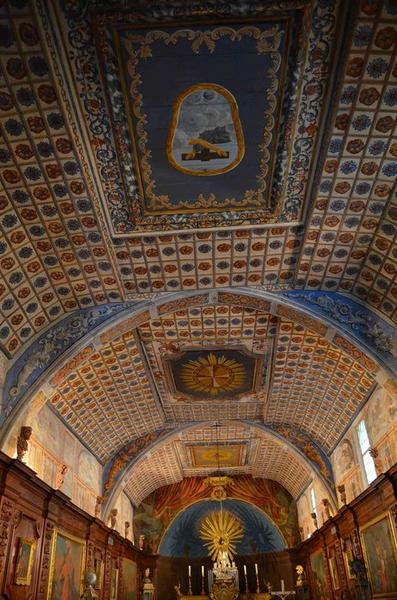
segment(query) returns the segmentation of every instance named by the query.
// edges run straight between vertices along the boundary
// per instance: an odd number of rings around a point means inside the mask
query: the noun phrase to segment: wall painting
[[[325,570],[325,561],[323,551],[319,551],[311,555],[310,560],[311,568],[312,572],[313,586],[313,600],[329,600],[329,595]]]
[[[372,587],[373,597],[378,598],[395,597],[395,592],[397,592],[397,573],[396,540],[389,514],[384,514],[371,521],[363,527],[360,531],[369,578]]]
[[[82,593],[86,549],[84,540],[74,537],[68,533],[55,530],[52,550],[48,593],[47,600],[54,600],[79,598]]]
[[[122,583],[119,598],[119,600],[136,600],[137,596],[137,564],[125,558],[124,557],[122,564]]]

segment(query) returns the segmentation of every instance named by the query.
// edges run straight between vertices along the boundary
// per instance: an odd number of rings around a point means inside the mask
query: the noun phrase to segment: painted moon
[[[222,174],[233,169],[241,162],[245,151],[243,134],[236,100],[230,92],[221,86],[214,84],[200,84],[190,87],[178,96],[174,105],[170,128],[167,139],[167,156],[170,163],[173,167],[181,172],[197,176],[206,176]]]

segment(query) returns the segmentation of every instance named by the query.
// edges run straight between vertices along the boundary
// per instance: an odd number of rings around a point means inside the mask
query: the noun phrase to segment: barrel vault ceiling
[[[277,293],[288,290],[339,292],[369,306],[392,325],[397,325],[397,202],[394,190],[397,172],[397,7],[392,0],[253,2],[137,2],[10,0],[0,3],[0,350],[11,366],[38,336],[79,309],[156,298],[161,294],[248,287]],[[224,302],[216,295],[206,306],[180,306],[171,311],[153,314],[109,341],[97,344],[88,359],[67,372],[48,399],[50,406],[105,466],[132,442],[158,432],[171,433],[138,462],[123,484],[135,505],[157,487],[213,471],[210,455],[217,438],[234,462],[222,466],[223,471],[275,478],[297,497],[313,476],[313,468],[326,473],[328,456],[376,384],[375,373],[331,341],[323,330],[298,323],[286,310],[276,316],[269,306],[256,307]],[[196,122],[206,129],[216,120],[217,130],[197,140]],[[309,441],[318,459],[310,465],[301,449]],[[184,53],[183,82],[177,76],[178,53]],[[233,67],[237,54],[245,67],[237,78]],[[200,106],[215,99],[220,103],[214,113]],[[228,390],[225,381],[233,370],[237,383]],[[168,67],[168,84],[161,72],[161,63]],[[191,146],[190,150],[177,153],[178,144]],[[185,132],[178,114],[186,116]]]

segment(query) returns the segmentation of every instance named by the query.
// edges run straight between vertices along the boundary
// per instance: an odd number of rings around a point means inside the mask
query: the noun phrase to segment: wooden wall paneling
[[[36,598],[37,592],[38,575],[40,564],[40,556],[42,533],[42,519],[37,520],[35,515],[29,514],[16,510],[12,527],[12,532],[10,542],[10,550],[5,584],[4,589],[13,600],[28,600]],[[33,540],[36,544],[33,555],[32,571],[30,584],[26,585],[16,584],[16,574],[17,564],[20,542],[22,538]]]

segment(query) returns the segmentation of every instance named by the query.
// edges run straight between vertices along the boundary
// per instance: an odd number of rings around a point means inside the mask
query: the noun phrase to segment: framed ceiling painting
[[[371,521],[360,529],[360,533],[368,575],[372,588],[373,598],[393,598],[397,597],[397,571],[396,540],[395,531],[389,513],[384,513]]]
[[[83,577],[85,565],[86,551],[86,545],[84,540],[76,537],[64,531],[55,530],[52,548],[48,591],[47,600],[58,600],[62,598],[79,598],[83,590]]]

